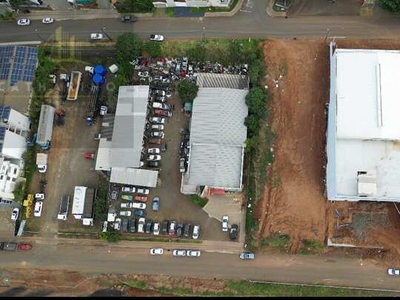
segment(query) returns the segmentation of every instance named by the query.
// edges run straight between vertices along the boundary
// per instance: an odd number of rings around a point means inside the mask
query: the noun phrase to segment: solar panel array
[[[32,82],[36,68],[38,52],[38,48],[34,47],[20,46],[5,46],[0,48],[0,80],[7,80],[11,71],[11,81],[10,85],[15,86],[18,81]]]
[[[0,127],[0,151],[4,150],[3,149],[4,140],[6,131],[6,128],[4,127]]]
[[[11,109],[9,106],[0,106],[0,118],[1,120],[8,119],[9,119],[9,117]]]

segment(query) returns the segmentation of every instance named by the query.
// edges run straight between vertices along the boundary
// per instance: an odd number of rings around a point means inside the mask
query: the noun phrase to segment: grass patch
[[[290,237],[291,236],[282,234],[275,233],[267,237],[262,239],[261,242],[261,247],[275,247],[281,250],[287,250],[289,245],[290,239]]]
[[[142,290],[146,289],[147,285],[145,282],[139,281],[126,281],[128,282],[123,282],[123,284],[129,287],[138,289],[142,289]]]
[[[233,10],[236,6],[237,5],[239,0],[233,0],[229,6],[225,8],[226,7],[190,7],[190,12],[194,13],[203,12],[203,13],[210,12],[229,12]]]
[[[193,203],[201,207],[204,207],[208,202],[208,198],[202,198],[196,195],[190,195],[189,200]]]
[[[174,8],[172,7],[168,7],[166,8],[165,9],[165,15],[168,17],[173,17],[175,16],[174,12]]]
[[[321,252],[324,248],[324,247],[319,241],[313,240],[302,240],[302,243],[300,249],[300,254],[308,255],[309,254],[315,254]]]

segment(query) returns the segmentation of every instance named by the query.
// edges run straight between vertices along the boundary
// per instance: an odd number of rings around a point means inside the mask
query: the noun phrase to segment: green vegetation
[[[147,41],[142,43],[142,52],[144,52],[149,56],[155,58],[161,57],[162,55],[161,47],[160,43],[151,41]]]
[[[208,198],[202,198],[197,195],[190,195],[189,200],[193,203],[201,207],[204,207],[208,202]]]
[[[113,243],[117,242],[120,240],[121,236],[119,232],[112,227],[109,226],[107,231],[106,232],[102,232],[102,231],[98,233],[99,238],[108,242]]]
[[[159,287],[155,288],[155,291],[165,294],[169,294],[177,296],[255,296],[278,297],[286,296],[287,297],[294,297],[298,296],[307,297],[329,297],[333,296],[340,297],[359,297],[363,296],[374,297],[399,296],[399,293],[393,292],[387,292],[364,289],[338,288],[332,287],[326,287],[319,285],[306,285],[284,284],[267,283],[243,281],[231,280],[227,280],[224,287],[219,290],[203,292],[197,292],[193,289],[184,288],[180,288],[176,286],[168,287]],[[147,283],[143,281],[126,281],[128,282],[121,282],[128,287],[139,289],[146,291],[150,288]],[[151,287],[152,291],[155,287]]]
[[[202,243],[202,241],[201,240],[185,239],[177,238],[169,239],[171,238],[155,237],[143,237],[127,235],[122,236],[122,234],[119,239],[119,240],[134,241],[144,241],[159,242],[163,242],[163,243],[172,241],[176,243]]]
[[[196,83],[190,81],[186,79],[183,79],[178,83],[177,90],[182,103],[188,102],[192,103],[195,98],[196,98],[199,88]]]
[[[281,12],[287,12],[292,4],[293,2],[293,0],[275,0],[275,1],[272,8],[273,8],[274,11]]]
[[[300,254],[315,254],[322,251],[324,248],[324,247],[319,241],[313,240],[302,240],[302,242],[300,250]]]
[[[261,246],[264,247],[273,247],[277,248],[282,251],[284,251],[288,250],[290,240],[290,236],[285,234],[274,233],[268,237],[262,239],[261,242]]]
[[[93,208],[94,212],[94,218],[99,221],[105,221],[107,218],[107,214],[108,206],[107,208],[108,190],[108,185],[107,181],[103,180],[102,180],[97,190],[97,197],[95,201],[94,202]]]
[[[167,17],[173,17],[175,16],[174,12],[174,8],[172,7],[168,7],[166,8],[165,9],[165,13]]]
[[[379,4],[382,8],[392,12],[399,12],[400,10],[400,0],[379,0]]]
[[[119,63],[128,62],[132,61],[141,55],[142,43],[142,39],[135,34],[133,33],[124,33],[117,38],[117,41],[115,45],[117,62]]]
[[[197,12],[205,12],[203,13],[210,12],[227,12],[231,11],[235,8],[238,3],[239,0],[233,0],[230,5],[226,8],[222,7],[190,7],[190,12],[196,13]]]
[[[115,5],[116,8],[119,13],[151,13],[155,11],[155,8],[151,0],[124,0],[122,1],[118,1]]]
[[[15,14],[14,12],[6,11],[6,12],[0,15],[0,20],[14,20],[15,18]]]

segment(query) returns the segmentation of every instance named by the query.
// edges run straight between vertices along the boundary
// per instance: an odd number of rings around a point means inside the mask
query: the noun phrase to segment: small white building
[[[353,49],[334,49],[334,44],[331,44],[331,71],[330,98],[328,115],[326,185],[328,200],[339,201],[377,201],[400,202],[400,119],[398,114],[400,107],[400,51]]]
[[[17,182],[18,184],[19,179],[24,180],[20,177],[21,173],[21,168],[17,165],[5,159],[4,157],[0,157],[0,198],[4,199],[13,200],[14,196],[13,192],[15,189]]]

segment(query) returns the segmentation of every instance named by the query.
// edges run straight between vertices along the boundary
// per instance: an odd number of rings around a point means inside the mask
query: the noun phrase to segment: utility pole
[[[107,37],[111,42],[112,40],[112,39],[107,33],[105,30],[106,30],[106,27],[104,27],[103,26],[102,31]]]

